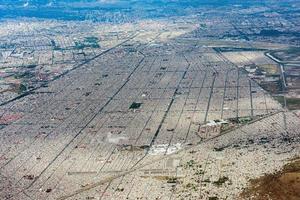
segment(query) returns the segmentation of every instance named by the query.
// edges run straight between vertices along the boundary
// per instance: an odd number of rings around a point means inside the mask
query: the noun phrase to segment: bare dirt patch
[[[300,198],[300,158],[292,160],[292,162],[284,166],[282,170],[273,174],[268,174],[257,179],[252,180],[250,187],[244,190],[241,195],[241,199],[265,200],[267,199],[276,200],[299,200]]]

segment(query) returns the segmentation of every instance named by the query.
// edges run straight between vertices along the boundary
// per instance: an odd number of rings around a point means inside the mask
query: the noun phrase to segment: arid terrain
[[[299,199],[300,114],[299,77],[300,68],[299,41],[300,3],[294,0],[281,2],[271,0],[236,2],[201,1],[197,3],[190,1],[146,1],[144,5],[139,1],[25,1],[21,0],[13,4],[9,1],[0,2],[1,19],[0,42],[0,199],[27,200],[60,199],[109,200],[113,199],[152,200],[165,199],[242,200],[294,200]]]

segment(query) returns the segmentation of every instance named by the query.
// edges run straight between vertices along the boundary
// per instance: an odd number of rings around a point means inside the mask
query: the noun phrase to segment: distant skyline
[[[113,13],[118,13],[119,17],[124,18],[130,18],[130,20],[137,19],[141,16],[139,13],[143,13],[144,18],[168,17],[188,14],[186,10],[188,10],[203,6],[209,6],[218,7],[228,5],[245,7],[252,6],[261,5],[268,1],[256,0],[258,1],[248,0],[243,1],[233,0],[226,0],[222,1],[214,0],[156,0],[83,0],[59,0],[61,1],[53,0],[0,0],[0,18],[15,18],[19,17],[49,19],[74,20],[88,20],[92,18],[93,21],[113,21],[115,17]],[[97,13],[101,12],[100,16],[108,15],[104,20],[97,17]],[[121,19],[120,22],[128,20]]]

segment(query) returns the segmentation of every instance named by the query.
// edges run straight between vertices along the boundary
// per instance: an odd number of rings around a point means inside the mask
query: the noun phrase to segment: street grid
[[[281,106],[265,91],[256,83],[248,78],[245,72],[223,59],[211,48],[207,47],[190,49],[188,42],[184,44],[173,41],[166,43],[164,50],[150,45],[137,45],[132,39],[123,44],[112,49],[101,56],[93,58],[61,77],[50,82],[47,86],[36,89],[29,95],[2,106],[2,113],[18,113],[21,117],[1,130],[1,193],[1,198],[20,199],[54,199],[67,194],[88,184],[94,180],[111,176],[115,172],[120,172],[128,170],[156,157],[162,156],[188,146],[196,144],[206,139],[197,133],[200,126],[212,120],[235,118],[254,116],[262,116],[282,110]],[[126,176],[101,186],[96,193],[101,194],[99,199],[111,199],[105,194],[120,195],[115,189],[125,184],[130,183],[119,198],[124,198],[134,199],[141,182],[137,183],[138,178]],[[150,193],[155,196],[159,190],[154,189],[156,182],[151,182],[151,186],[145,186],[145,194]],[[133,102],[141,103],[141,107],[136,109],[129,109]],[[163,148],[162,152],[152,156],[151,152],[155,152],[155,148]],[[128,45],[135,49],[134,53],[127,50]],[[148,51],[156,53],[147,56]],[[170,193],[163,196],[173,196],[171,191]]]

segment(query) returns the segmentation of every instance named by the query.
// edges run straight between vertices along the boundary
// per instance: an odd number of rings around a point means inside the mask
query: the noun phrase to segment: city
[[[138,1],[65,1],[60,3],[55,1],[21,1],[15,4],[0,2],[1,20],[0,36],[1,104],[0,171],[0,199],[146,199],[203,199],[207,200],[250,199],[258,200],[265,199],[298,199],[300,186],[300,86],[300,13],[300,3],[295,0],[281,2],[269,0],[261,1],[229,1],[223,4],[216,1],[202,1],[198,4],[191,1],[147,1],[146,5]]]

